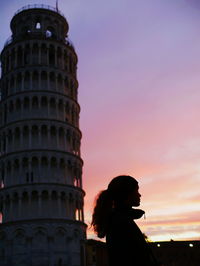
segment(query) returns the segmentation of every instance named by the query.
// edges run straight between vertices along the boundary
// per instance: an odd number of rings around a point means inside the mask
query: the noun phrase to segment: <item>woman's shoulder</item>
[[[113,227],[121,226],[125,226],[126,224],[126,226],[131,222],[130,217],[126,214],[128,213],[118,210],[113,210],[110,215],[109,220],[109,224]]]
[[[131,223],[125,215],[119,212],[117,212],[115,211],[110,214],[108,226],[107,231],[107,239],[110,244],[110,240],[113,240],[111,241],[113,244],[114,239],[116,239],[117,243],[123,239],[125,238],[126,239],[131,230]]]

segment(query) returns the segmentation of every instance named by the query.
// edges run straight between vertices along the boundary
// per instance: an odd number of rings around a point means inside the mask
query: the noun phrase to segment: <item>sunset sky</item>
[[[70,27],[69,37],[74,44],[79,58],[78,69],[79,91],[79,102],[81,106],[80,125],[83,134],[81,150],[84,162],[83,175],[83,182],[86,193],[85,202],[85,219],[88,225],[91,221],[91,215],[96,194],[101,190],[105,189],[112,178],[120,174],[128,174],[134,176],[139,181],[142,198],[141,208],[146,211],[146,220],[142,219],[137,222],[144,233],[153,241],[170,240],[200,239],[200,1],[196,0],[59,0],[59,8],[67,19]],[[11,34],[9,27],[9,23],[14,13],[24,5],[33,4],[47,4],[55,7],[55,0],[1,0],[0,11],[1,24],[0,33],[0,49]],[[89,229],[88,238],[94,237],[93,232]]]

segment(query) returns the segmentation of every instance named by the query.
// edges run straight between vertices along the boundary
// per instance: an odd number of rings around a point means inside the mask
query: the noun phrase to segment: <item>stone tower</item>
[[[12,35],[6,43],[1,53],[2,72],[1,81],[0,124],[0,210],[2,218],[0,225],[0,266],[77,266],[84,265],[84,244],[86,227],[84,223],[83,210],[82,170],[83,162],[80,156],[80,147],[81,133],[79,129],[79,117],[80,107],[77,101],[78,82],[76,77],[77,63],[77,57],[74,47],[67,37],[68,29],[68,24],[65,18],[57,9],[42,5],[29,5],[17,11],[12,19],[10,24]]]

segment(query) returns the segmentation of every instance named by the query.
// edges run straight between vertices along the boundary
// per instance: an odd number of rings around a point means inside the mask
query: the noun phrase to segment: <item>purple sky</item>
[[[82,146],[82,156],[85,162],[84,171],[84,188],[86,192],[85,205],[86,223],[90,222],[94,198],[99,191],[105,188],[112,177],[122,173],[133,175],[139,180],[142,194],[142,207],[146,210],[147,220],[139,222],[142,229],[152,240],[191,239],[200,239],[200,226],[199,221],[200,211],[200,125],[199,121],[200,103],[200,2],[196,0],[70,0],[59,0],[59,9],[65,14],[70,26],[69,36],[75,45],[79,60],[78,68],[79,90],[79,101],[81,105],[81,129],[83,133]],[[1,29],[0,48],[11,34],[9,28],[9,22],[16,10],[27,4],[48,4],[55,7],[55,1],[49,0],[37,1],[19,0],[1,1]],[[92,237],[92,232],[88,232],[88,236]]]

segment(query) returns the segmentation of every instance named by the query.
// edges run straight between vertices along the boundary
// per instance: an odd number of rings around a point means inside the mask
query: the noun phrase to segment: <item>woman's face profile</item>
[[[140,201],[141,195],[139,192],[139,187],[134,188],[136,189],[132,189],[134,190],[130,193],[129,194],[127,198],[126,203],[127,205],[133,207],[131,206],[138,207],[140,205]]]

